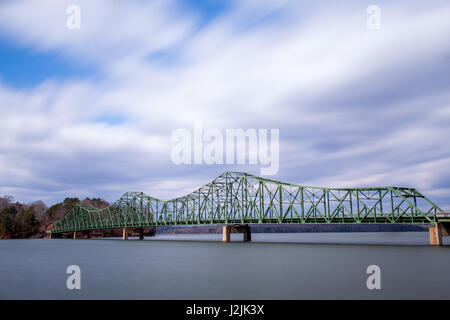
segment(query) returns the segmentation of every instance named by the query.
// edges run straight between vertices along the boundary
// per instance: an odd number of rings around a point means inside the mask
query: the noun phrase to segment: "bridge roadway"
[[[108,208],[100,209],[91,206],[77,205],[62,218],[55,222],[50,233],[50,237],[57,237],[66,232],[72,232],[75,239],[79,231],[89,235],[93,230],[123,229],[123,239],[127,239],[129,230],[137,229],[142,240],[144,227],[202,225],[223,225],[223,241],[230,241],[230,232],[240,232],[244,234],[244,241],[251,241],[250,224],[406,224],[429,225],[430,243],[434,245],[442,245],[442,236],[450,236],[450,216],[416,189],[405,187],[380,187],[334,188],[304,186],[267,179],[240,172],[225,172],[214,180],[191,193],[185,196],[166,201],[151,197],[141,192],[128,192]]]

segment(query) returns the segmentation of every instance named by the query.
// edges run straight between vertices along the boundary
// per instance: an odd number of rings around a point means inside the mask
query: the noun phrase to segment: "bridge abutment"
[[[243,242],[247,242],[251,241],[251,229],[249,225],[224,225],[222,229],[223,236],[222,239],[223,242],[230,242],[230,238],[231,233],[243,233]]]
[[[446,236],[450,236],[450,223],[440,222],[436,222],[434,225],[429,228],[430,239],[430,243],[431,245],[440,246],[442,245],[442,237]]]

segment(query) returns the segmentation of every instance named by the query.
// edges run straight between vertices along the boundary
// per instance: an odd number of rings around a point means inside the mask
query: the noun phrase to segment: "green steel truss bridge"
[[[240,172],[225,172],[214,180],[188,195],[167,201],[157,199],[140,192],[127,192],[111,206],[103,209],[98,209],[91,206],[76,205],[71,211],[53,225],[51,233],[58,233],[121,228],[136,228],[173,225],[196,225],[277,224],[426,224],[434,226],[440,218],[450,222],[449,216],[415,188],[395,187],[346,188],[329,188],[304,186],[267,179]]]

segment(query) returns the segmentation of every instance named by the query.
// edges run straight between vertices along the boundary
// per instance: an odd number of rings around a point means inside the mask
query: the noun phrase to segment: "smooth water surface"
[[[414,232],[410,233],[351,233],[253,234],[253,243],[236,242],[220,243],[221,235],[158,235],[145,241],[112,239],[71,240],[67,239],[0,240],[0,299],[371,299],[450,298],[450,246],[436,247],[428,246],[428,233]],[[81,269],[81,290],[67,290],[66,285],[68,265],[78,265]],[[378,265],[381,269],[381,290],[368,290],[366,283],[369,276],[366,272],[368,265]],[[240,240],[241,234],[232,234],[232,240]]]

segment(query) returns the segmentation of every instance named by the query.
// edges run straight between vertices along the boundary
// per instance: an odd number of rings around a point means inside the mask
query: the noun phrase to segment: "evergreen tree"
[[[35,216],[35,213],[33,207],[28,207],[23,213],[23,229],[22,231],[26,237],[30,236],[37,232],[39,224]]]
[[[5,238],[11,238],[14,232],[14,228],[11,217],[15,215],[17,212],[16,208],[14,206],[10,206],[10,207],[5,208],[1,211],[0,216],[0,237]]]

